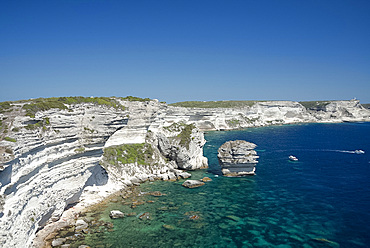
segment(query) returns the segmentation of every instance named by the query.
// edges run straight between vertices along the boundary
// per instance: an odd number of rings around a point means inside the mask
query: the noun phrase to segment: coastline
[[[52,221],[37,232],[32,240],[31,247],[36,248],[52,247],[50,241],[57,233],[61,229],[68,226],[75,225],[77,219],[79,215],[87,211],[92,208],[104,203],[117,194],[127,189],[127,186],[120,185],[121,188],[117,188],[118,186],[111,183],[109,185],[99,186],[88,186],[91,187],[85,190],[82,196],[82,200],[75,205],[65,210],[61,216],[57,221],[53,222]]]
[[[119,185],[111,182],[103,186],[89,186],[85,188],[84,192],[81,196],[81,200],[75,205],[65,210],[59,220],[50,223],[43,227],[40,231],[36,232],[35,236],[32,240],[31,248],[47,248],[52,247],[51,242],[61,229],[68,226],[74,226],[80,215],[84,213],[88,212],[101,205],[108,203],[112,198],[117,197],[118,194],[127,194],[129,189],[140,185],[140,183],[135,183],[129,186],[121,184]],[[370,121],[341,121],[337,122],[313,122],[309,123],[305,122],[300,123],[278,124],[272,124],[259,127],[282,126],[299,125],[304,124],[308,125],[313,124],[336,124],[370,122]],[[246,130],[252,127],[248,127],[244,128],[239,128],[231,130],[215,130],[203,131],[204,134],[211,131],[237,131]],[[176,180],[165,180],[157,178],[158,181],[178,181]],[[196,170],[204,169],[205,168],[200,168]],[[146,182],[146,180],[140,182]]]
[[[159,152],[165,152],[163,157],[169,157],[173,144],[168,144],[166,136],[174,138],[178,137],[180,130],[175,129],[176,125],[195,125],[201,132],[238,130],[254,127],[297,124],[370,121],[370,112],[362,108],[357,101],[348,101],[332,102],[326,106],[326,110],[317,110],[307,109],[297,102],[265,102],[242,108],[218,108],[210,109],[175,107],[154,101],[138,102],[130,102],[117,99],[124,108],[118,109],[88,103],[69,105],[70,111],[55,108],[35,113],[34,117],[26,116],[20,112],[7,112],[1,116],[7,117],[5,124],[9,131],[8,136],[17,142],[0,141],[3,150],[12,153],[3,159],[0,205],[1,210],[0,223],[4,228],[0,232],[0,244],[6,247],[25,245],[29,247],[37,233],[41,233],[40,227],[51,224],[49,220],[56,221],[62,214],[70,217],[64,210],[79,201],[74,210],[80,212],[83,208],[101,201],[109,195],[120,190],[123,186],[140,182],[150,176],[168,179],[178,176],[176,166],[186,169],[195,169],[201,160],[202,146],[202,139],[199,131],[192,132],[196,140],[188,139],[193,143],[188,151],[186,142],[183,151],[187,150],[186,156],[181,156],[179,161],[170,164],[164,159],[153,167],[139,166],[132,164],[125,169],[114,166],[102,169],[99,163],[103,149],[109,144],[117,145],[121,143],[144,142],[148,136],[157,153],[153,161],[162,156]],[[114,183],[110,186],[106,185],[111,180],[122,181],[123,185]],[[183,166],[189,154],[191,158],[191,165]],[[22,107],[17,105],[10,105],[11,110]],[[91,191],[98,196],[92,196],[85,192]],[[155,136],[163,131],[164,136]],[[157,141],[161,141],[161,147],[157,146]],[[186,140],[189,133],[183,136]],[[175,159],[180,157],[171,155]],[[53,226],[47,226],[52,230]],[[65,224],[59,223],[54,226]]]
[[[36,248],[48,248],[53,247],[51,244],[53,240],[60,230],[66,227],[71,226],[75,226],[79,216],[109,202],[111,199],[116,197],[120,195],[127,197],[127,195],[131,194],[135,191],[134,188],[145,182],[150,181],[149,178],[143,181],[138,178],[135,178],[141,183],[133,183],[132,185],[128,185],[118,184],[111,182],[109,184],[102,186],[89,186],[85,189],[83,194],[81,195],[81,199],[76,205],[72,206],[63,212],[61,216],[57,221],[51,222],[43,227],[40,231],[36,232],[35,236],[32,240],[31,246],[29,247]],[[175,182],[181,178],[164,180],[163,178],[156,177],[155,181],[164,181]],[[207,167],[203,167],[196,170],[204,169]],[[170,176],[170,172],[164,175]],[[151,175],[154,177],[157,175]]]

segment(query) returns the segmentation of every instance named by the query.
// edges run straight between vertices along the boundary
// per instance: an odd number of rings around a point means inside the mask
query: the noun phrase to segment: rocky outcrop
[[[204,185],[205,183],[199,180],[187,180],[181,185],[187,188],[194,188],[199,187]]]
[[[205,141],[202,130],[226,130],[275,124],[312,122],[370,121],[370,111],[362,107],[357,100],[345,101],[335,101],[305,106],[298,102],[280,101],[271,101],[257,102],[249,106],[234,108],[187,108],[170,106],[155,100],[149,101],[128,101],[118,98],[112,98],[118,105],[99,105],[99,99],[89,99],[84,102],[61,104],[58,100],[48,107],[41,104],[38,111],[26,117],[26,109],[27,101],[0,104],[0,247],[29,247],[38,229],[53,220],[58,220],[65,209],[74,204],[89,205],[127,185],[153,179],[173,180],[190,176],[182,170],[191,170],[204,167],[208,164],[202,150]],[[144,162],[134,161],[124,164],[120,161],[111,165],[103,156],[105,149],[133,144],[146,144],[144,151],[152,156],[145,156]]]
[[[255,175],[255,166],[258,162],[257,160],[259,157],[254,149],[255,149],[256,145],[252,143],[242,140],[236,140],[234,141],[229,141],[223,144],[218,150],[218,159],[220,164],[222,168],[222,172],[225,176],[232,177],[242,176],[249,175]]]
[[[121,218],[125,217],[124,213],[120,212],[122,211],[117,210],[114,210],[110,211],[110,218],[114,219]]]
[[[101,164],[108,172],[112,179],[124,185],[143,182],[150,179],[175,180],[179,178],[187,178],[191,175],[181,170],[191,170],[208,167],[207,159],[203,155],[203,148],[205,141],[203,133],[194,125],[188,125],[180,123],[176,123],[176,128],[170,127],[163,128],[147,132],[143,143],[137,144],[125,144],[106,147],[104,150],[104,155]],[[121,141],[118,135],[115,138],[117,143],[124,143],[125,136]],[[132,158],[137,158],[137,161],[129,160]],[[117,158],[117,154],[122,154]]]
[[[176,123],[162,129],[156,136],[158,147],[164,157],[165,157],[171,161],[175,161],[179,169],[189,170],[193,170],[203,168],[208,168],[208,163],[207,159],[203,155],[203,147],[206,142],[203,134],[196,126],[191,124],[187,125],[183,123]]]

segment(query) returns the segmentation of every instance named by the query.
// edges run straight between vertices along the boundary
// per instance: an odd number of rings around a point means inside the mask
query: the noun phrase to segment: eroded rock
[[[257,160],[259,157],[254,149],[258,145],[242,140],[236,140],[234,141],[229,141],[223,144],[218,150],[218,159],[220,164],[222,168],[222,172],[225,176],[234,177],[249,175],[255,175],[255,166],[258,162]]]

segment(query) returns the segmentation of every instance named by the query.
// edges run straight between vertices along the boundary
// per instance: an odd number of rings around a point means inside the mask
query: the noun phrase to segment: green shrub
[[[14,132],[19,132],[20,129],[17,127],[16,127],[11,130]]]
[[[6,147],[5,152],[9,154],[13,154],[13,153],[12,149],[8,148],[7,149]]]
[[[84,130],[90,132],[90,133],[94,133],[95,130],[87,128],[88,127],[84,127]]]
[[[16,139],[8,137],[5,137],[4,140],[11,142],[16,142]]]
[[[194,124],[188,124],[190,125],[185,125],[185,126],[181,132],[177,137],[180,138],[180,142],[179,144],[187,148],[188,149],[191,141],[191,137],[192,131],[195,127],[196,128]]]
[[[44,122],[46,125],[50,125],[50,119],[47,117],[44,118]]]
[[[78,153],[80,153],[84,151],[85,151],[85,147],[81,146],[81,147],[75,149],[74,151]]]
[[[174,123],[167,127],[164,127],[164,129],[172,132],[177,132],[182,130],[186,125],[185,123],[181,122],[177,122],[175,123]]]
[[[126,144],[118,146],[110,147],[104,149],[104,159],[111,164],[116,165],[120,162],[123,164],[136,163],[143,165],[147,165],[151,164],[152,160],[152,156],[154,152],[150,144],[143,143],[141,144]]]
[[[11,112],[11,103],[9,102],[0,102],[0,113],[4,113],[9,111],[10,110]]]
[[[238,126],[240,123],[241,122],[237,119],[233,119],[231,120],[227,120],[227,123],[231,126]]]
[[[36,113],[39,111],[45,111],[53,108],[62,109],[67,109],[67,108],[63,103],[59,101],[55,98],[37,98],[39,99],[30,100],[32,101],[28,104],[23,105],[23,107],[22,108],[26,110],[26,115],[31,117],[34,118]]]
[[[114,98],[104,97],[86,97],[78,96],[76,97],[66,97],[40,98],[31,100],[29,104],[25,104],[22,108],[26,110],[26,115],[34,118],[36,113],[39,111],[45,111],[53,108],[62,109],[68,109],[65,104],[71,105],[75,104],[86,103],[92,103],[98,105],[102,105],[124,110],[125,108],[121,105]]]
[[[143,98],[130,96],[126,96],[128,97],[121,98],[122,100],[131,101],[140,101],[142,102],[149,101],[152,99],[148,98]]]

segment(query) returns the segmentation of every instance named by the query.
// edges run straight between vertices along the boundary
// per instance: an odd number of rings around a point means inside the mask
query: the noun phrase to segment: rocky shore
[[[64,225],[63,221],[73,219],[75,214],[92,205],[100,202],[109,195],[131,186],[149,180],[174,180],[187,177],[186,171],[207,167],[207,161],[203,154],[204,137],[202,130],[229,130],[249,127],[279,124],[318,122],[370,121],[370,110],[363,108],[357,100],[327,102],[305,107],[298,102],[280,101],[271,101],[257,102],[250,106],[231,108],[190,108],[170,106],[157,100],[112,98],[74,98],[39,99],[24,101],[1,103],[0,108],[0,223],[0,247],[30,247],[33,241],[35,248],[38,239],[45,230],[52,230]]]

